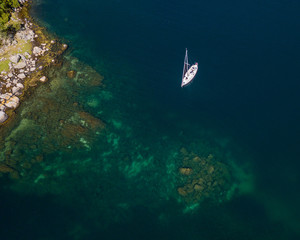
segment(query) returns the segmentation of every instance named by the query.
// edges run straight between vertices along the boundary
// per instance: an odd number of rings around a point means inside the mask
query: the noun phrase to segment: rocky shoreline
[[[5,38],[1,39],[0,56],[0,124],[5,123],[14,110],[19,106],[21,98],[29,87],[37,86],[37,82],[47,82],[46,71],[47,67],[54,64],[57,64],[57,58],[67,48],[67,44],[62,44],[55,40],[50,40],[49,37],[44,34],[43,29],[36,24],[34,22],[28,14],[28,9],[30,5],[28,0],[19,0],[21,7],[13,10],[11,20],[15,23],[20,24],[20,28],[14,35],[10,34]]]

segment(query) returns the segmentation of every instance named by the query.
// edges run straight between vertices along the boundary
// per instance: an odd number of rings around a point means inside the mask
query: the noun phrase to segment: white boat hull
[[[181,87],[183,87],[189,84],[194,78],[197,73],[198,69],[198,63],[196,63],[190,67],[183,77]]]

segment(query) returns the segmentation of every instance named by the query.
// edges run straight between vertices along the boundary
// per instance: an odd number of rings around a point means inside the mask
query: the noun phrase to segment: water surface
[[[36,1],[32,11],[35,18],[53,34],[70,45],[62,67],[49,72],[50,82],[39,88],[29,100],[20,107],[15,133],[7,137],[6,150],[16,141],[13,154],[26,167],[21,178],[7,183],[3,181],[2,199],[4,216],[2,223],[11,239],[17,239],[19,232],[26,239],[180,239],[296,239],[299,235],[299,176],[298,172],[299,100],[299,13],[300,5],[297,1],[235,1],[225,2],[217,0],[208,2],[191,0],[184,3],[180,1],[91,1],[84,3],[78,0]],[[182,148],[186,149],[190,158],[194,154],[206,159],[212,153],[214,164],[224,163],[232,174],[228,190],[213,190],[211,195],[193,204],[178,194],[177,188],[186,180],[178,174],[178,168],[192,166],[182,155]],[[192,85],[180,89],[181,74],[185,48],[189,48],[190,60],[199,62],[199,72]],[[74,80],[67,77],[68,70],[77,70],[77,76]],[[77,124],[83,121],[88,125],[83,129]],[[20,231],[10,235],[15,225]],[[236,189],[229,195],[229,189]],[[40,114],[33,114],[38,109]],[[32,222],[38,223],[34,228]]]

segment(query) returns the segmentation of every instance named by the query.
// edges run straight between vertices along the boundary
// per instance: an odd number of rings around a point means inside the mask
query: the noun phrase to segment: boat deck
[[[182,87],[183,87],[190,83],[194,78],[198,70],[198,63],[195,63],[195,64],[191,66],[185,74],[182,80],[181,88]]]

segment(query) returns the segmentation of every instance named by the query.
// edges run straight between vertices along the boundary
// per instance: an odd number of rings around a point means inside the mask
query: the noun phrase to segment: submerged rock
[[[76,71],[72,70],[70,71],[68,71],[67,76],[70,78],[74,78],[76,75]]]
[[[185,175],[190,175],[192,173],[192,169],[191,168],[181,167],[183,168],[179,168],[179,170],[180,174]]]
[[[79,114],[80,118],[84,121],[84,125],[94,130],[97,129],[104,129],[105,127],[105,123],[103,123],[100,119],[96,118],[90,114],[82,111],[83,112],[79,112]]]
[[[65,50],[69,47],[68,46],[67,44],[63,44],[62,47],[63,50]]]
[[[183,197],[187,196],[188,193],[186,191],[183,187],[179,187],[177,190],[179,195],[183,196]]]
[[[97,87],[102,85],[102,83],[103,77],[99,75],[98,77],[94,78],[92,78],[89,82],[90,86]]]
[[[181,155],[183,160],[183,164],[191,167],[183,167],[179,168],[179,172],[181,176],[182,185],[177,188],[178,193],[187,203],[191,203],[200,202],[207,198],[209,198],[217,202],[227,200],[227,194],[230,190],[234,184],[232,172],[230,170],[229,166],[223,163],[216,159],[210,154],[206,157],[200,157],[193,152],[189,152],[185,149],[180,149]]]
[[[72,145],[76,145],[76,144],[79,140],[81,135],[87,134],[88,129],[85,128],[78,124],[65,124],[61,132],[62,141],[62,145],[67,147],[72,144]]]
[[[10,173],[14,171],[12,168],[5,164],[0,164],[0,172],[3,173]]]

